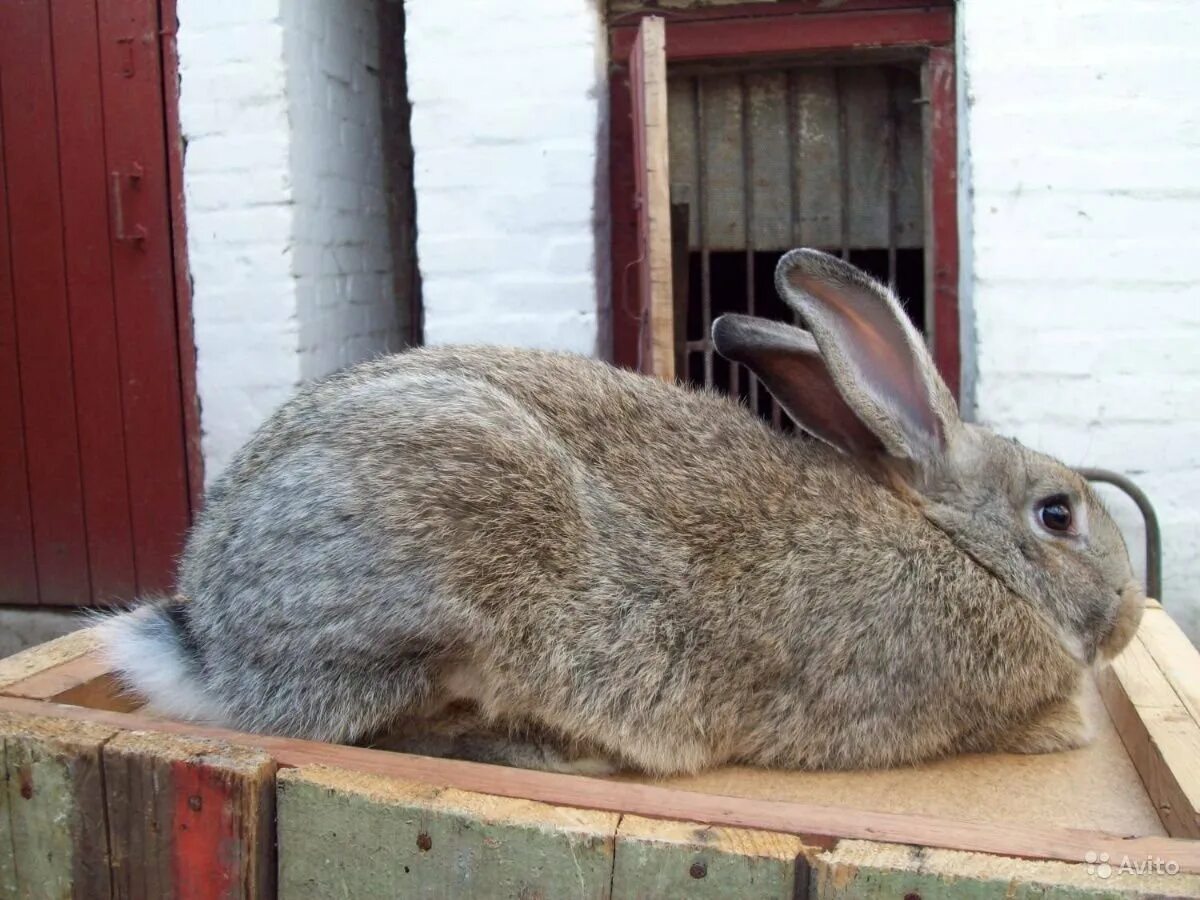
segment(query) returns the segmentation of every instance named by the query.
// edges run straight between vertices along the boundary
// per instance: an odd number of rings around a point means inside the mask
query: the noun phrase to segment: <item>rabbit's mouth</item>
[[[1099,646],[1101,659],[1110,660],[1120,653],[1131,641],[1140,623],[1146,604],[1146,598],[1140,586],[1136,582],[1131,581],[1120,590],[1118,606],[1111,626],[1108,631],[1101,639]]]

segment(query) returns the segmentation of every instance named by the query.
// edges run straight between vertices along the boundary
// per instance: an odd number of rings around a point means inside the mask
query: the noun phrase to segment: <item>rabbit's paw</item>
[[[1094,731],[1080,709],[1077,699],[1071,698],[1058,701],[1030,722],[1016,729],[1003,744],[1000,749],[1017,753],[1039,754],[1079,748],[1088,745],[1094,738]]]

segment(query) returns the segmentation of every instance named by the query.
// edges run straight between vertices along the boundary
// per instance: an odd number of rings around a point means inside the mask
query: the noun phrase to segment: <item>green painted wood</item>
[[[4,884],[5,897],[53,900],[60,898],[106,898],[110,897],[106,828],[104,813],[100,748],[112,731],[83,723],[71,723],[67,730],[59,723],[35,718],[13,717],[0,720],[4,749],[4,832],[11,862],[0,866],[0,884]]]
[[[918,898],[922,900],[1129,900],[1136,898],[1200,898],[1200,877],[1192,875],[1146,874],[1120,873],[1117,860],[1108,869],[1058,862],[1024,860],[997,856],[846,840],[838,848],[816,859],[812,874],[810,896],[815,900],[873,900],[885,898]]]
[[[5,775],[5,782],[0,792],[0,897],[17,897],[18,891],[11,817],[7,786],[7,750],[5,740],[0,737],[0,774]]]
[[[688,823],[649,820],[626,815],[618,829],[613,884],[613,898],[737,898],[741,900],[791,900],[798,895],[797,882],[805,888],[809,876],[801,842],[793,836],[745,830],[716,828]]]
[[[446,790],[318,767],[282,770],[277,779],[279,894],[280,898],[463,898],[609,898],[615,833],[619,816]]]

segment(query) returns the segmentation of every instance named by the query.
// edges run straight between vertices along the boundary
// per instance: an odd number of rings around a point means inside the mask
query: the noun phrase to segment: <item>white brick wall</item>
[[[317,0],[179,0],[180,114],[185,142],[184,187],[206,478],[212,480],[260,422],[293,392],[297,383],[398,345],[398,325],[391,293],[391,265],[383,192],[374,0],[349,0],[332,5]]]
[[[289,151],[282,28],[278,16],[278,0],[221,1],[183,0],[179,3],[180,119],[186,143],[184,182],[202,436],[206,476],[211,479],[269,411],[289,396],[299,378],[294,348],[299,340],[289,246],[291,230]]]
[[[1196,251],[1200,230],[1200,111],[1193,89],[1200,72],[1200,8],[1191,0],[973,0],[960,5],[968,99],[964,124],[973,190],[968,235],[972,269],[964,286],[974,308],[977,415],[1002,430],[1075,464],[1100,466],[1128,473],[1147,491],[1159,512],[1164,534],[1164,603],[1197,640],[1200,634],[1200,255]],[[1132,551],[1141,558],[1141,532],[1132,506],[1112,493],[1112,505],[1133,538]]]
[[[294,226],[291,250],[300,330],[300,377],[305,380],[326,374],[364,358],[400,348],[398,306],[392,300],[392,266],[387,215],[380,98],[378,29],[375,0],[289,0],[284,5],[285,55],[292,144],[291,161]]]
[[[598,295],[607,291],[607,247],[605,167],[606,34],[593,0],[531,0],[524,2],[406,0],[406,42],[417,199],[418,256],[423,282],[425,336],[428,343],[485,341],[596,352]]]

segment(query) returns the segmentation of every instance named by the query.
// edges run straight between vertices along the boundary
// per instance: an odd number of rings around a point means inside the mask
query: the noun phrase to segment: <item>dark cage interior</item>
[[[924,331],[927,319],[924,247],[924,148],[919,70],[902,62],[882,65],[785,65],[767,69],[671,69],[669,85],[669,123],[677,362],[679,377],[738,395],[762,415],[786,426],[770,397],[741,366],[728,364],[713,351],[709,335],[712,320],[725,312],[743,312],[791,322],[792,314],[777,296],[772,279],[779,255],[794,246],[816,247],[842,256],[893,286],[915,324]]]

